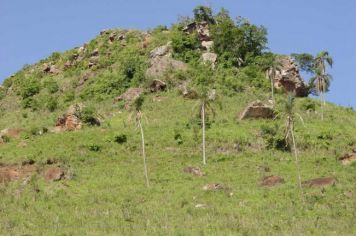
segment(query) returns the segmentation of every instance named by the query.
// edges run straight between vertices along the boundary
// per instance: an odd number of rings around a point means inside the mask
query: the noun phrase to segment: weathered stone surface
[[[156,79],[154,79],[150,84],[150,90],[151,92],[155,92],[164,91],[165,90],[167,86],[166,83],[160,80]]]
[[[208,51],[209,52],[211,51],[214,44],[214,42],[212,41],[202,41],[201,44],[203,49]]]
[[[127,103],[131,103],[135,101],[144,91],[142,88],[129,88],[126,92],[121,95],[117,97],[116,97],[114,101],[123,101]]]
[[[66,69],[70,68],[73,64],[72,62],[68,60],[68,61],[65,62],[64,67]]]
[[[193,167],[189,166],[189,167],[184,168],[184,172],[187,173],[191,174],[191,175],[199,177],[204,176],[204,174],[199,167]]]
[[[64,178],[65,174],[63,169],[59,167],[50,167],[44,172],[44,176],[47,181],[58,181]]]
[[[204,53],[202,54],[202,58],[203,62],[212,64],[213,68],[214,67],[217,60],[217,54],[209,52]]]
[[[260,186],[267,187],[272,187],[277,185],[282,184],[285,182],[283,178],[279,176],[265,176],[267,177],[263,177],[261,181]]]
[[[172,58],[168,55],[164,55],[166,56],[152,58],[150,62],[150,67],[147,69],[146,74],[147,77],[157,77],[161,76],[167,71],[171,69],[172,70],[185,70],[187,67],[186,63],[176,60]]]
[[[32,163],[22,163],[21,165],[11,164],[10,165],[0,164],[0,183],[2,182],[6,182],[18,180],[26,178],[30,176],[38,170],[38,167]]]
[[[274,81],[274,86],[278,89],[283,89],[286,93],[290,92],[294,92],[297,97],[304,97],[308,96],[309,92],[309,90],[308,86],[305,82],[300,75],[298,66],[297,66],[290,56],[280,56],[278,59],[281,65],[281,67],[280,71],[277,71],[276,79]]]
[[[336,183],[336,179],[333,177],[320,177],[322,178],[317,178],[306,181],[305,180],[302,184],[307,187],[324,187],[335,184]]]
[[[342,165],[349,165],[353,163],[354,162],[356,162],[356,149],[353,149],[352,152],[348,153],[346,153],[343,157],[339,158],[340,161]]]
[[[198,98],[198,96],[197,92],[193,90],[188,87],[188,81],[184,81],[178,85],[178,89],[181,94],[182,94],[184,98],[194,99]]]
[[[220,183],[212,183],[205,185],[203,188],[203,190],[208,191],[216,191],[228,189],[222,184]]]
[[[82,128],[82,123],[79,117],[80,117],[80,113],[82,109],[82,106],[80,105],[73,105],[71,106],[70,106],[67,112],[62,116],[58,118],[55,127],[55,131],[59,132],[64,131],[71,131],[78,130]]]
[[[19,138],[21,134],[21,133],[23,130],[19,128],[7,128],[0,131],[0,136],[6,136],[10,138]]]
[[[261,118],[270,119],[274,117],[274,111],[272,107],[273,106],[267,105],[258,100],[249,104],[245,109],[239,116],[240,121],[241,120],[249,118]]]
[[[169,51],[169,46],[167,45],[163,45],[165,46],[161,46],[152,50],[150,53],[150,58],[155,58],[157,57],[166,55]]]
[[[61,73],[61,70],[57,69],[55,65],[50,65],[46,63],[44,65],[43,63],[42,71],[46,73],[57,74]]]

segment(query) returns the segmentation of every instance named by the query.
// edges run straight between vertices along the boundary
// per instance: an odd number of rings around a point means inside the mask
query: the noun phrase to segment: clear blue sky
[[[269,33],[269,47],[274,52],[288,54],[295,52],[308,52],[314,54],[322,50],[328,50],[334,59],[335,65],[330,72],[334,78],[331,89],[327,96],[327,100],[338,104],[356,107],[356,0],[212,0],[208,1],[190,0],[81,0],[0,0],[0,77],[1,81],[18,70],[25,64],[32,64],[56,51],[64,51],[87,42],[105,28],[131,28],[148,29],[160,24],[169,25],[175,21],[179,15],[191,15],[192,8],[199,4],[210,4],[216,11],[223,7],[228,9],[233,17],[238,16],[243,16],[250,19],[253,23],[266,26]]]

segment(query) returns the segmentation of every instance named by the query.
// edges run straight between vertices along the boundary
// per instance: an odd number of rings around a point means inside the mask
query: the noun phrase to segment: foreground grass
[[[305,126],[297,126],[297,137],[302,148],[300,155],[302,180],[324,176],[336,176],[337,184],[323,189],[305,189],[306,203],[301,203],[293,157],[289,152],[266,149],[259,133],[262,125],[283,124],[283,120],[267,121],[236,121],[235,116],[250,99],[246,97],[223,98],[223,109],[214,120],[207,132],[208,156],[208,166],[202,166],[199,130],[195,135],[190,124],[193,102],[177,97],[174,93],[162,94],[161,102],[153,102],[150,95],[144,109],[145,113],[144,124],[147,146],[148,167],[151,187],[146,189],[144,180],[139,131],[129,119],[127,111],[117,112],[100,127],[86,128],[80,131],[31,137],[26,140],[28,146],[18,147],[20,140],[14,140],[0,147],[1,162],[17,162],[26,159],[33,159],[40,163],[50,158],[59,160],[76,173],[72,180],[48,183],[37,175],[25,186],[19,181],[0,186],[0,234],[8,235],[226,235],[352,235],[356,230],[355,214],[356,210],[355,197],[349,198],[342,193],[355,190],[355,165],[341,166],[337,160],[339,154],[349,150],[356,141],[356,117],[354,112],[328,105],[325,120],[321,122],[318,114],[300,111],[305,121]],[[284,177],[286,183],[277,187],[263,188],[258,186],[260,179],[267,175],[279,175]],[[214,182],[222,183],[230,189],[220,192],[206,192],[201,189],[205,184]],[[185,166],[200,166],[207,175],[203,177],[193,177],[183,172]],[[114,135],[125,134],[129,138],[126,144],[112,142]],[[180,133],[183,143],[179,145],[173,137]],[[100,151],[90,151],[89,146],[98,146]],[[196,208],[196,204],[207,204],[206,208]],[[325,134],[332,135],[326,139],[317,138]],[[44,119],[44,125],[51,122]],[[112,110],[109,104],[105,109]]]

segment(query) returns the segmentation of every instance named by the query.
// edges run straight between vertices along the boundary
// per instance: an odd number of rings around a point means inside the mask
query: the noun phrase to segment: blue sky
[[[56,51],[64,51],[87,42],[98,34],[100,30],[108,28],[129,28],[148,29],[160,24],[169,25],[175,21],[179,15],[191,15],[192,9],[199,4],[208,4],[218,11],[222,7],[228,8],[232,17],[241,16],[250,19],[254,24],[267,26],[269,34],[269,48],[274,52],[288,54],[295,52],[308,52],[314,54],[322,50],[328,50],[333,57],[335,62],[334,67],[329,71],[334,77],[331,90],[327,95],[327,100],[340,105],[356,107],[356,0],[340,0],[336,1],[320,0],[214,0],[207,1],[189,0],[129,0],[33,0],[29,1],[21,0],[0,0],[0,77],[1,81],[17,71],[25,64],[32,64]]]

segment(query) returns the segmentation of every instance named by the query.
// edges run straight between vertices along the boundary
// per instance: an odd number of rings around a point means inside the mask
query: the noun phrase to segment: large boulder
[[[161,46],[152,50],[150,53],[150,58],[154,58],[166,55],[169,51],[169,45],[163,45],[165,46]]]
[[[64,131],[71,131],[78,130],[82,128],[82,123],[80,119],[80,113],[83,107],[81,105],[77,105],[77,104],[69,107],[68,111],[65,114],[58,118],[55,127],[55,131],[59,132]]]
[[[305,82],[300,75],[298,66],[297,65],[290,56],[279,56],[277,60],[278,60],[281,65],[280,69],[277,73],[276,77],[274,81],[274,85],[277,89],[281,89],[285,91],[286,93],[290,92],[294,92],[297,97],[307,97],[309,93],[309,89],[307,84]]]
[[[155,92],[164,91],[166,88],[167,87],[166,83],[160,80],[156,79],[154,79],[150,84],[150,86],[149,84],[150,90],[151,92]]]
[[[122,101],[123,101],[127,104],[134,102],[144,91],[142,88],[129,88],[126,92],[119,96],[114,99],[115,102]]]
[[[251,118],[259,118],[270,119],[274,117],[274,111],[272,106],[264,103],[258,100],[249,104],[239,116],[240,121],[241,120]]]
[[[202,55],[202,59],[204,63],[209,63],[214,67],[217,60],[217,54],[209,52],[204,53]]]
[[[150,66],[147,70],[146,73],[147,78],[148,77],[158,77],[163,76],[166,71],[171,70],[185,70],[187,67],[186,63],[176,60],[170,57],[170,55],[165,55],[163,56],[159,56],[152,58],[151,57]]]

